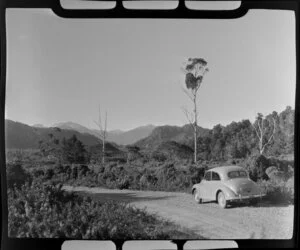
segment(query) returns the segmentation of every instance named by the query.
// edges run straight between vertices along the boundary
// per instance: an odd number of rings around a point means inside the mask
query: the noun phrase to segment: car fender
[[[228,187],[224,185],[221,186],[223,187],[219,187],[218,190],[217,189],[215,196],[217,201],[217,197],[219,192],[223,192],[225,196],[226,200],[233,198],[238,196],[233,190]]]
[[[192,195],[194,191],[194,190],[199,189],[200,183],[196,184],[194,184],[192,188]]]

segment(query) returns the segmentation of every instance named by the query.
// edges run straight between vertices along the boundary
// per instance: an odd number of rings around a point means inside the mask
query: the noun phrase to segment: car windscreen
[[[228,176],[230,179],[235,178],[247,178],[248,176],[246,172],[242,170],[234,170],[236,171],[232,171],[228,172]]]

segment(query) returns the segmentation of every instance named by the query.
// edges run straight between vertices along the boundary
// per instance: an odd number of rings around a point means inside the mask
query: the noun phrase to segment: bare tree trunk
[[[196,94],[194,96],[194,163],[198,162],[197,161],[197,109]]]
[[[265,148],[265,147],[269,145],[274,137],[275,132],[276,128],[276,122],[274,118],[272,118],[273,120],[273,130],[271,135],[266,143],[264,145],[264,141],[263,141],[266,134],[266,132],[264,128],[264,120],[266,120],[262,117],[261,116],[261,121],[259,120],[257,120],[257,124],[258,130],[255,125],[256,124],[252,124],[252,125],[254,128],[257,136],[259,140],[259,149],[260,155],[263,155]]]
[[[259,147],[260,155],[262,155],[264,150],[263,149],[263,145],[262,136],[259,142]]]
[[[102,163],[105,164],[105,138],[103,138],[102,143],[103,141],[102,145],[103,143],[102,148]]]
[[[105,120],[105,125],[103,133],[103,138],[102,142],[103,140],[102,155],[102,163],[105,164],[105,143],[106,139],[107,127],[107,113],[106,111]]]
[[[96,125],[98,126],[100,131],[99,134],[100,137],[102,141],[102,164],[105,164],[105,146],[107,131],[107,111],[105,115],[104,129],[103,126],[101,118],[101,114],[100,105],[99,107],[99,112],[98,121],[95,121]]]

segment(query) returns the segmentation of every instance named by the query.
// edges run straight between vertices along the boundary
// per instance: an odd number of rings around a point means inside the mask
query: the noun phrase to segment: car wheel
[[[218,203],[221,208],[226,208],[227,204],[227,202],[224,194],[221,190],[218,194],[217,199]]]
[[[250,205],[255,206],[259,203],[259,199],[255,198],[254,198],[249,201]]]
[[[194,198],[197,203],[200,204],[202,203],[202,198],[200,197],[198,192],[196,188],[193,192]]]

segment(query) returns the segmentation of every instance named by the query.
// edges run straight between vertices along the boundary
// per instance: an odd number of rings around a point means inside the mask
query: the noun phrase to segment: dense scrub
[[[58,165],[50,168],[44,171],[37,170],[33,171],[33,175],[41,177],[44,181],[53,180],[77,186],[80,185],[93,187],[95,186],[116,189],[154,190],[169,191],[187,191],[189,192],[192,185],[201,181],[207,166],[183,165],[177,162],[166,162],[162,163],[158,162],[153,163],[154,165],[150,167],[146,167],[129,164],[109,163],[102,165],[93,165],[89,166],[76,164],[70,165]],[[49,172],[54,174],[49,174]]]
[[[40,182],[34,181],[30,186],[29,182],[22,186],[8,189],[8,231],[9,237],[50,238],[102,239],[162,239],[198,237],[192,233],[182,229],[168,221],[164,221],[139,209],[129,206],[124,203],[112,202],[112,201],[103,203],[93,200],[89,197],[85,198],[69,193],[63,192],[61,184],[57,185],[43,184]]]
[[[78,164],[66,165],[53,165],[47,168],[41,169],[35,169],[31,171],[31,175],[35,178],[39,178],[44,182],[51,182],[62,183],[77,186],[102,187],[117,189],[152,190],[163,191],[173,191],[190,192],[192,185],[201,181],[205,171],[209,168],[221,165],[229,165],[236,164],[244,167],[249,171],[251,179],[257,182],[268,195],[265,199],[278,203],[279,201],[286,202],[293,202],[294,196],[294,188],[292,180],[294,179],[293,162],[274,158],[269,158],[259,155],[255,155],[244,161],[221,163],[213,162],[196,166],[188,161],[167,161],[165,162],[155,161],[144,163],[139,161],[135,161],[130,163],[121,163],[113,162],[102,165],[82,165]]]
[[[266,194],[265,200],[266,200],[273,203],[274,204],[293,204],[294,202],[294,177],[291,177],[288,181],[284,181],[268,180],[259,181],[258,184]]]
[[[10,188],[17,187],[17,188],[22,186],[26,182],[31,182],[32,178],[32,176],[26,171],[24,169],[19,162],[14,164],[6,164],[7,182],[7,187]]]
[[[30,160],[30,153],[25,153],[22,159],[19,153],[15,152],[15,157],[10,156],[11,159],[18,159],[7,164],[8,185],[12,188],[11,179],[18,186],[24,182],[38,179],[44,183],[49,183],[53,182],[77,186],[104,187],[114,189],[150,190],[165,191],[169,191],[190,192],[192,185],[201,181],[205,171],[210,168],[225,165],[230,165],[235,164],[243,167],[249,171],[250,178],[258,183],[268,194],[266,199],[274,203],[283,202],[293,202],[294,198],[294,187],[292,181],[294,177],[294,164],[293,159],[274,157],[267,157],[255,154],[243,159],[237,159],[226,161],[202,161],[202,164],[195,165],[189,160],[181,160],[177,159],[173,160],[154,160],[137,154],[128,161],[115,161],[104,164],[63,164],[56,162],[52,162],[44,158],[44,163],[35,161],[37,157],[38,152],[31,152],[32,158]],[[20,168],[21,164],[31,174],[29,175]]]

